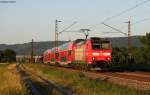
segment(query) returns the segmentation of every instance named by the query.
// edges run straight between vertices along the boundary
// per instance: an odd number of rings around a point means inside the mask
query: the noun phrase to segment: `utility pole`
[[[70,25],[61,31],[59,33],[58,28],[58,22],[62,22],[57,20],[55,22],[55,48],[56,46],[55,50],[57,51],[58,43],[58,38],[59,34],[63,33],[64,32],[68,29],[70,28],[77,23],[76,21],[74,22]]]
[[[35,46],[33,46],[34,40],[32,38],[31,47],[31,62],[32,64],[34,62],[33,57],[34,51],[33,47]]]
[[[61,21],[55,20],[55,54],[57,52],[58,42],[58,22],[62,22]]]
[[[56,20],[55,21],[55,55],[54,58],[56,63],[56,56],[57,58],[56,54],[58,51],[58,23],[62,21]]]
[[[131,22],[129,21],[124,23],[128,23],[128,55],[130,59],[131,57]]]

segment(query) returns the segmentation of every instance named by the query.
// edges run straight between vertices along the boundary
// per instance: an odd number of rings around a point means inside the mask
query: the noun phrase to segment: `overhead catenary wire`
[[[121,31],[120,30],[109,25],[104,23],[101,23],[104,25],[118,32],[119,33],[121,33],[125,35],[129,35],[128,34]]]
[[[143,19],[135,22],[132,24],[131,25],[139,24],[140,23],[150,20],[150,17]]]
[[[147,0],[143,1],[135,5],[134,6],[127,9],[123,11],[122,11],[119,13],[115,15],[109,17],[98,23],[89,27],[89,29],[93,28],[100,24],[102,24],[102,23],[110,20],[120,16],[138,7],[149,2],[150,0]]]
[[[74,23],[70,25],[58,33],[61,34],[63,32],[64,32],[68,29],[70,28],[78,22],[76,21],[74,22],[72,22]]]
[[[150,0],[146,0],[142,2],[141,2],[138,4],[137,4],[134,6],[123,11],[117,14],[107,18],[103,21],[101,22],[104,22],[112,19],[117,17],[121,15],[134,9],[144,4],[145,4],[150,1]]]
[[[131,24],[133,26],[137,24],[143,23],[144,22],[150,20],[150,17],[146,18],[145,18],[141,20],[135,22]],[[128,26],[123,26],[120,28],[124,28]]]
[[[137,24],[143,23],[144,22],[150,20],[150,17],[146,17],[148,18],[145,18],[141,20],[135,22],[131,24],[133,26]],[[118,32],[101,32],[105,34],[112,33],[120,33]],[[119,27],[122,29],[128,26],[121,26],[123,27]]]

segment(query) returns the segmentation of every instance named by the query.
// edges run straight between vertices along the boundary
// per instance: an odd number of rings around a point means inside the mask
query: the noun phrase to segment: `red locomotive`
[[[57,48],[57,52],[55,54],[55,48],[50,49],[45,51],[43,55],[43,62],[46,63],[55,64],[57,63],[61,65],[70,65],[75,66],[84,65],[90,67],[102,67],[106,64],[111,64],[112,58],[111,54],[112,52],[112,47],[110,41],[97,37],[92,37],[86,40],[82,39],[78,39],[72,42],[69,42],[62,45]]]

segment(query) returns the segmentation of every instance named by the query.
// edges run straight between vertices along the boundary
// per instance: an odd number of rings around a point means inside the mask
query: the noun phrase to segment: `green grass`
[[[35,71],[37,71],[46,76],[51,80],[52,80],[66,87],[67,88],[71,89],[77,95],[150,95],[150,90],[148,91],[141,91],[129,88],[125,86],[121,86],[110,83],[103,81],[95,80],[91,80],[83,75],[84,74],[73,72],[68,72],[52,69],[54,68],[49,68],[45,66],[38,64],[27,64],[26,66]]]

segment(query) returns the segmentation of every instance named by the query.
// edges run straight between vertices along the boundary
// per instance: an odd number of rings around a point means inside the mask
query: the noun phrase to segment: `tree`
[[[142,48],[136,48],[133,53],[132,53],[134,57],[135,63],[140,64],[146,63],[146,60],[143,55],[144,55],[144,51],[143,53],[144,49],[144,47],[140,47]]]
[[[113,55],[113,64],[118,65],[122,65],[126,63],[127,63],[127,59],[126,61],[127,55],[127,48],[123,47],[117,48],[119,47],[115,47],[114,49],[113,47],[112,57]]]
[[[3,61],[7,62],[11,62],[16,61],[16,55],[15,51],[8,49],[7,48],[4,52],[4,54]]]
[[[146,36],[142,37],[141,39],[142,43],[146,46],[150,46],[150,33],[146,33]]]
[[[2,62],[3,52],[4,51],[0,51],[0,62]]]
[[[146,36],[144,36],[140,38],[142,43],[144,44],[144,47],[142,48],[137,49],[135,53],[134,51],[134,55],[136,63],[140,63],[143,64],[141,63],[146,64],[146,63],[150,64],[150,33],[146,33]]]

